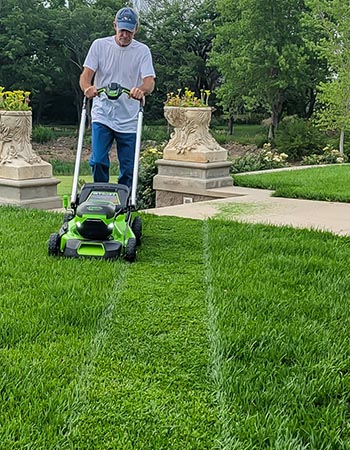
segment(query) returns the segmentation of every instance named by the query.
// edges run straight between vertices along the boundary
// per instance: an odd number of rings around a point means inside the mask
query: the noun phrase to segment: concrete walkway
[[[350,235],[350,204],[342,203],[280,198],[270,196],[273,191],[232,186],[232,187],[211,190],[224,198],[201,202],[183,204],[174,206],[150,209],[145,212],[157,215],[173,216],[196,219],[204,219],[212,217],[229,219],[243,222],[271,224],[280,226],[285,225],[301,228],[306,228],[327,231],[340,235]]]

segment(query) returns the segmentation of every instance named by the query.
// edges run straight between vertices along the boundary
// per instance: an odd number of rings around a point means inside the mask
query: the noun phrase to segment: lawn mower
[[[58,233],[51,233],[48,243],[48,252],[50,256],[83,257],[95,257],[107,259],[116,259],[123,256],[129,262],[135,261],[137,246],[141,244],[142,228],[142,222],[139,216],[133,217],[133,213],[136,209],[136,194],[138,178],[138,167],[140,151],[144,100],[140,101],[138,117],[132,185],[131,189],[125,185],[113,183],[85,183],[78,194],[79,173],[85,128],[86,116],[86,97],[84,97],[79,133],[71,197],[70,209],[68,209],[68,197],[64,197],[64,206],[66,210],[62,226]],[[108,87],[97,90],[100,95],[103,91],[109,99],[117,101],[122,94],[130,95],[130,91],[116,83],[111,83]]]

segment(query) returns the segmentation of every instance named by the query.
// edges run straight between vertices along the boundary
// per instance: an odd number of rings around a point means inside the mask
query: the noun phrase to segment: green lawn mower
[[[86,97],[84,97],[79,133],[75,166],[72,189],[70,209],[68,209],[68,197],[63,201],[66,212],[62,226],[58,233],[51,233],[48,243],[48,252],[50,256],[83,257],[94,257],[108,259],[116,259],[123,256],[129,262],[135,262],[137,246],[141,244],[142,228],[142,222],[139,216],[133,217],[133,213],[136,209],[136,196],[138,176],[138,167],[140,151],[144,100],[140,101],[140,108],[138,114],[138,118],[132,186],[130,191],[128,186],[112,183],[85,183],[78,194],[79,173],[85,128],[86,116]],[[104,92],[111,100],[116,100],[123,94],[130,94],[129,90],[115,83],[111,83],[108,87],[99,89],[99,93]]]

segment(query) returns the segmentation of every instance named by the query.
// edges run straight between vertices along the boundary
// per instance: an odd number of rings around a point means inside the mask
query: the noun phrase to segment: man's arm
[[[91,98],[96,96],[98,95],[96,87],[92,85],[92,80],[95,73],[91,68],[85,67],[80,77],[80,86],[84,94],[87,98]]]
[[[149,76],[144,78],[142,84],[138,87],[133,87],[130,91],[130,96],[136,99],[140,100],[146,95],[148,95],[152,93],[154,89],[155,83],[154,78],[153,76]]]

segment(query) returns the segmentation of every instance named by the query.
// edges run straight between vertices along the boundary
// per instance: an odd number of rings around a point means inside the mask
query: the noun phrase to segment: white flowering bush
[[[264,143],[262,150],[242,156],[236,159],[232,162],[231,171],[232,174],[238,173],[261,170],[271,169],[284,167],[288,166],[288,155],[285,153],[280,153],[277,149],[273,149],[270,143]]]
[[[264,161],[268,163],[276,164],[277,165],[281,164],[282,166],[285,165],[288,157],[289,156],[285,153],[279,153],[276,149],[272,149],[271,145],[270,143],[266,143],[263,145],[263,149],[261,155]]]
[[[304,165],[332,164],[339,164],[348,162],[348,158],[345,154],[341,154],[339,150],[335,149],[331,146],[327,146],[322,149],[322,154],[312,154],[303,158],[301,164]]]

